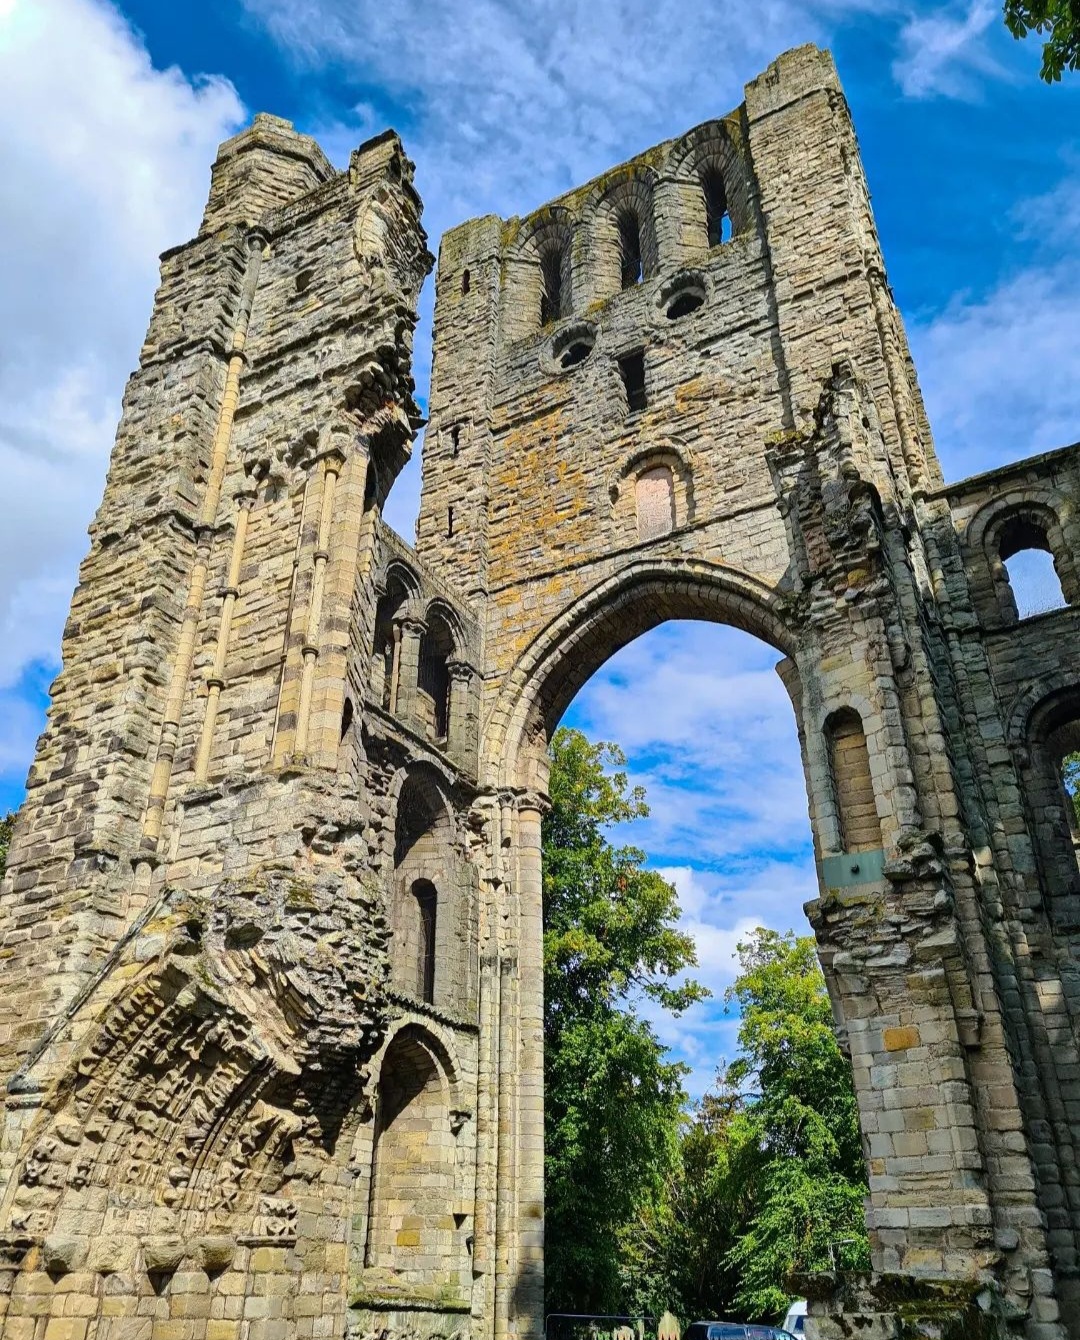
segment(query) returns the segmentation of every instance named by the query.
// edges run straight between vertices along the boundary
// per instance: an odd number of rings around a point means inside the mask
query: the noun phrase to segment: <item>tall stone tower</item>
[[[380,512],[419,425],[408,367],[417,293],[430,265],[410,165],[392,132],[362,145],[342,174],[286,123],[265,115],[220,150],[200,236],[169,254],[64,639],[64,663],[16,829],[0,904],[0,1062],[5,1080],[0,1300],[4,1340],[278,1340],[285,1337],[534,1338],[543,1319],[543,1075],[540,833],[549,735],[575,692],[614,649],[670,617],[730,622],[774,644],[799,723],[821,888],[809,910],[858,1096],[869,1177],[870,1276],[807,1280],[816,1336],[1080,1339],[1078,1108],[1080,1101],[1080,878],[1059,761],[1080,739],[1079,451],[1071,448],[948,488],[942,482],[900,319],[887,286],[851,122],[829,57],[806,47],[786,54],[747,87],[745,104],[522,218],[472,220],[443,239],[437,277],[435,364],[416,550],[388,530]],[[1020,619],[1006,564],[1024,548],[1053,554],[1064,607]]]

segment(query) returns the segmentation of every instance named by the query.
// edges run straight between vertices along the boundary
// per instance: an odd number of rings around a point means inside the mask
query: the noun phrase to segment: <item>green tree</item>
[[[1075,814],[1077,825],[1080,826],[1080,752],[1074,752],[1064,756],[1061,766],[1063,781],[1067,792],[1071,799]]]
[[[1041,79],[1049,83],[1059,81],[1064,69],[1075,70],[1080,68],[1080,0],[1005,0],[1004,13],[1006,26],[1015,38],[1022,39],[1032,32],[1045,36],[1042,49]]]
[[[551,740],[550,811],[544,822],[546,1249],[547,1310],[608,1313],[625,1307],[625,1228],[661,1195],[678,1161],[684,1067],[666,1060],[666,1050],[636,1007],[644,1001],[676,1014],[708,993],[682,974],[696,962],[692,940],[676,928],[679,910],[674,886],[644,867],[644,852],[609,841],[609,829],[648,813],[642,789],[628,787],[622,753],[613,745],[592,743],[579,731],[560,729]]]
[[[7,854],[16,814],[10,811],[0,822],[0,877],[6,868]]]
[[[845,1269],[869,1268],[869,1252],[862,1204],[867,1191],[852,1073],[836,1041],[828,997],[812,939],[759,928],[738,950],[741,970],[727,997],[740,1008],[739,1056],[722,1075],[723,1084],[743,1092],[743,1101],[726,1128],[727,1196],[746,1211],[744,1227],[725,1260],[740,1276],[734,1302],[752,1316],[767,1317],[781,1311],[789,1295],[784,1281],[791,1272],[814,1272],[837,1265]]]
[[[866,1186],[851,1072],[836,1043],[827,994],[811,940],[760,929],[738,947],[741,971],[727,998],[741,1010],[737,1059],[719,1072],[716,1089],[696,1105],[682,1136],[679,1166],[667,1183],[663,1202],[640,1213],[631,1231],[627,1258],[639,1299],[661,1292],[687,1317],[737,1316],[751,1320],[774,1321],[790,1302],[788,1275],[831,1268],[860,1269],[870,1264],[862,1209]]]

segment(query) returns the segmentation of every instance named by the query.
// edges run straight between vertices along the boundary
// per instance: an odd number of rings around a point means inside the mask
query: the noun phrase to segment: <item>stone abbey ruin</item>
[[[1080,874],[1059,763],[1080,734],[1080,449],[1063,449],[955,485],[943,483],[899,316],[887,283],[849,114],[829,55],[802,47],[752,81],[740,106],[520,219],[476,218],[443,238],[437,272],[434,367],[416,549],[388,529],[381,510],[420,425],[409,370],[417,295],[431,266],[410,164],[392,131],[367,142],[338,173],[313,141],[267,115],[221,147],[199,236],[167,254],[139,369],[133,375],[0,898],[0,1052],[4,1073],[0,1310],[4,1340],[536,1339],[544,1324],[541,840],[548,737],[576,690],[613,651],[664,619],[697,618],[737,625],[775,646],[798,721],[821,888],[809,912],[857,1088],[870,1184],[871,1276],[808,1281],[817,1337],[1080,1338]],[[1004,563],[1025,548],[1051,552],[1068,607],[1020,619]]]

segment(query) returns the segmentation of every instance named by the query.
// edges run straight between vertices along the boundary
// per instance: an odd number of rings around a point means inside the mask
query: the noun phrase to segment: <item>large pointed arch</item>
[[[732,625],[762,639],[790,658],[797,652],[798,640],[777,593],[740,570],[715,562],[678,560],[638,560],[573,600],[540,632],[510,672],[485,724],[481,753],[481,773],[489,784],[506,787],[535,787],[530,760],[535,752],[530,746],[542,734],[545,744],[575,694],[610,656],[637,637],[664,622],[676,619],[696,619]]]

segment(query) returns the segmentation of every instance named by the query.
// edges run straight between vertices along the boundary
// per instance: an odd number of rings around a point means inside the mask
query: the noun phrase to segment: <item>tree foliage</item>
[[[1080,752],[1074,752],[1064,756],[1061,767],[1064,785],[1072,803],[1078,827],[1080,827]]]
[[[738,946],[740,972],[727,998],[740,1012],[737,1059],[719,1071],[716,1088],[697,1105],[682,1138],[679,1171],[667,1184],[663,1202],[640,1216],[628,1238],[627,1266],[634,1300],[644,1305],[660,1289],[686,1317],[736,1316],[748,1320],[773,1321],[784,1312],[791,1297],[787,1282],[792,1272],[869,1268],[869,1253],[862,1205],[867,1191],[851,1071],[834,1038],[829,1001],[811,939],[760,929]]]
[[[751,1315],[763,1316],[782,1309],[788,1296],[783,1282],[791,1272],[812,1272],[838,1265],[847,1270],[870,1267],[862,1202],[867,1190],[851,1068],[839,1049],[832,1024],[831,1008],[811,938],[760,929],[738,948],[741,971],[727,998],[740,1007],[739,1056],[725,1071],[723,1082],[741,1091],[742,1100],[727,1129],[727,1155],[734,1187],[748,1210],[743,1232],[727,1258],[739,1277],[734,1303]]]
[[[551,742],[550,811],[544,822],[546,1213],[546,1264],[548,1311],[617,1312],[622,1302],[620,1230],[658,1196],[677,1162],[685,1067],[665,1060],[665,1049],[637,1008],[643,1000],[677,1013],[706,993],[681,974],[696,961],[691,939],[676,928],[679,910],[674,887],[644,865],[644,852],[608,841],[607,830],[648,813],[641,789],[629,788],[620,751],[613,745],[591,743],[579,732],[560,728]]]
[[[1080,0],[1006,0],[1004,10],[1006,26],[1015,38],[1022,39],[1032,32],[1044,37],[1040,78],[1049,83],[1059,81],[1063,71],[1080,69]]]
[[[14,812],[9,812],[0,822],[0,876],[2,876],[6,868],[7,854],[13,827],[16,816]]]
[[[687,1111],[682,1067],[672,1062],[641,1010],[661,1008],[677,1014],[705,993],[684,974],[694,961],[693,943],[677,926],[678,907],[674,888],[644,866],[644,853],[609,841],[610,829],[647,813],[642,791],[629,787],[620,750],[561,729],[551,747],[551,810],[544,827],[546,1160],[546,1265],[548,1311],[657,1314],[670,1307],[686,1318],[728,1316],[773,1321],[791,1299],[786,1282],[791,1272],[869,1266],[863,1214],[865,1176],[851,1071],[836,1042],[825,985],[810,939],[760,929],[738,947],[740,971],[727,1000],[740,1016],[737,1058],[719,1072],[717,1088]]]

